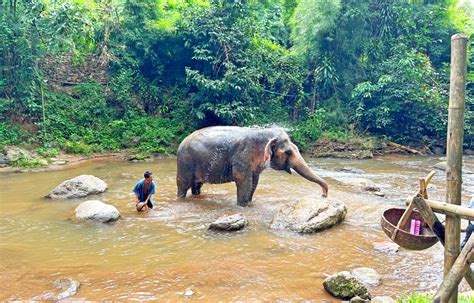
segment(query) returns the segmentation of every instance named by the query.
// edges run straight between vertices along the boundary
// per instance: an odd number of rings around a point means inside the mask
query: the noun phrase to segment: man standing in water
[[[152,195],[155,194],[155,185],[153,181],[153,177],[151,172],[147,171],[144,174],[144,178],[137,182],[137,183],[133,189],[136,197],[136,202],[135,200],[137,211],[142,211],[146,205],[147,209],[152,209],[153,207]]]

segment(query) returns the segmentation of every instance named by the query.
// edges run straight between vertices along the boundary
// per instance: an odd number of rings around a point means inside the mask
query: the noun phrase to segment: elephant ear
[[[269,163],[275,146],[278,140],[278,139],[276,136],[275,138],[269,139],[269,140],[265,147],[264,152],[264,161],[265,165]]]

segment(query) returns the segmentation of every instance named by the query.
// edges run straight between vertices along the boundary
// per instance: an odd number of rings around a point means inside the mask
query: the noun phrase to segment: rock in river
[[[301,233],[312,233],[326,229],[340,222],[344,219],[347,212],[346,206],[343,202],[329,198],[321,198],[311,199],[307,198],[302,200],[294,202],[291,202],[281,207],[274,217],[271,224],[271,229],[286,229]]]
[[[387,253],[395,253],[399,251],[400,247],[400,246],[395,243],[388,241],[385,241],[381,242],[376,242],[372,243],[373,247],[374,250]]]
[[[61,290],[61,292],[55,294],[51,293],[46,293],[36,297],[32,299],[35,301],[57,301],[65,299],[70,297],[76,294],[81,283],[77,281],[70,278],[60,278],[53,283],[54,287]]]
[[[230,216],[225,216],[221,217],[212,223],[209,227],[210,230],[217,230],[230,231],[239,230],[245,227],[248,223],[247,219],[245,217],[242,213],[238,213]]]
[[[352,270],[351,271],[351,275],[359,281],[365,285],[370,286],[377,286],[380,284],[381,276],[373,269],[372,268],[360,267],[361,268],[356,268]]]
[[[445,161],[441,161],[443,162],[439,162],[432,166],[435,168],[445,171],[447,168],[447,162]]]
[[[364,170],[352,167],[343,167],[341,170],[343,171],[352,173],[357,174],[364,174],[365,172]]]
[[[105,223],[112,222],[118,220],[120,216],[120,212],[113,206],[102,202],[97,200],[89,200],[84,202],[83,202],[76,207],[75,211],[75,215],[76,219],[81,220],[90,220],[97,221]]]
[[[388,296],[376,296],[378,297],[374,297],[371,301],[373,303],[396,303],[396,300]]]
[[[48,198],[57,199],[66,198],[68,199],[85,197],[89,195],[98,194],[103,192],[107,190],[107,184],[102,180],[94,176],[90,175],[81,175],[72,179],[64,181],[51,191],[46,197]]]
[[[332,295],[338,298],[345,300],[349,300],[354,297],[358,296],[363,299],[370,299],[371,297],[366,287],[349,273],[348,271],[344,271],[333,275],[325,279],[323,283],[324,288]]]

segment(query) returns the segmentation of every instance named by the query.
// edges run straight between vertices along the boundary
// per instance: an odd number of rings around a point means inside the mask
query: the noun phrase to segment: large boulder
[[[94,176],[90,175],[81,175],[72,179],[64,181],[51,191],[50,190],[49,194],[45,197],[55,199],[61,199],[65,198],[69,199],[74,198],[80,198],[95,194],[101,193],[107,190],[107,184],[102,180]]]
[[[345,218],[347,211],[345,204],[343,202],[329,198],[324,198],[310,199],[306,198],[298,201],[289,203],[281,207],[274,217],[271,224],[271,229],[286,229],[301,233],[312,233],[326,229],[340,222]]]
[[[380,284],[381,276],[373,269],[372,268],[360,267],[361,268],[356,268],[352,270],[351,271],[351,275],[359,281],[365,285],[370,286],[377,286]]]
[[[215,230],[232,231],[239,230],[243,228],[247,225],[248,225],[248,222],[244,215],[240,213],[229,216],[225,216],[221,217],[212,223],[209,227],[210,230]]]
[[[325,279],[323,283],[324,288],[332,295],[338,298],[345,300],[349,300],[357,296],[363,299],[370,299],[371,297],[366,287],[349,273],[348,271],[344,271],[333,275]]]
[[[120,216],[120,212],[113,206],[102,202],[97,200],[89,200],[84,202],[83,202],[76,207],[75,211],[75,215],[76,219],[81,220],[90,220],[97,221],[105,223],[112,222],[118,220]]]
[[[6,160],[9,162],[14,162],[20,159],[21,158],[34,158],[37,156],[36,155],[24,149],[18,147],[12,146],[6,148]]]

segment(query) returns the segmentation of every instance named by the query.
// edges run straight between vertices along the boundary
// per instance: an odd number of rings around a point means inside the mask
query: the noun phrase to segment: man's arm
[[[135,203],[138,203],[139,201],[139,181],[134,187],[132,191],[134,192],[136,199]]]

